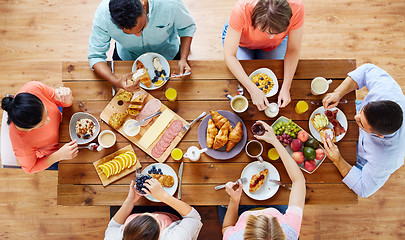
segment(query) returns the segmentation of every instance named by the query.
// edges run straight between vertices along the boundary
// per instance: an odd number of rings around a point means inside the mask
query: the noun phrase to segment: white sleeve
[[[111,219],[105,232],[105,236],[104,240],[122,240],[123,234],[123,225],[118,223],[112,219]]]
[[[202,225],[201,218],[198,212],[193,208],[192,209],[189,214],[188,214],[182,218],[184,219],[174,222],[161,233],[161,240],[174,240],[172,239],[181,240],[196,240],[201,229]]]

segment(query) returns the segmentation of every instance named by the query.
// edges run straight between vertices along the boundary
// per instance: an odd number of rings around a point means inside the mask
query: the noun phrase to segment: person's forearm
[[[109,81],[110,82],[114,85],[120,88],[122,88],[121,84],[118,78],[117,77],[111,70],[105,62],[99,62],[93,65],[93,68],[97,75],[98,75],[102,78]]]
[[[337,168],[341,174],[343,178],[348,174],[352,167],[350,164],[341,157],[337,160],[332,161]]]
[[[247,75],[239,61],[236,57],[236,56],[229,55],[225,55],[225,61],[228,67],[228,68],[232,73],[238,80],[248,91],[250,93],[252,88],[257,88],[254,83],[250,80],[248,75]]]
[[[346,94],[350,92],[358,89],[358,85],[357,84],[352,78],[348,76],[347,78],[333,91],[339,95],[339,98],[341,98],[346,95]]]
[[[178,212],[181,216],[185,216],[189,214],[191,212],[192,208],[190,205],[168,194],[166,194],[162,201],[163,202],[171,207]]]
[[[124,224],[126,220],[131,213],[134,206],[135,206],[135,202],[133,202],[128,199],[126,199],[121,207],[114,216],[113,218],[116,222],[120,224]]]
[[[59,155],[59,150],[55,152],[48,156],[45,161],[46,161],[46,163],[50,166],[55,163],[61,160],[60,157],[61,159],[60,153]]]
[[[282,89],[289,92],[291,87],[292,82],[297,66],[298,63],[300,50],[295,48],[293,49],[287,47],[287,50],[284,59],[284,76],[282,87]]]
[[[192,38],[193,37],[184,36],[186,37],[181,37],[180,40],[181,43],[180,44],[181,49],[180,50],[180,60],[187,61],[189,54],[191,46]]]
[[[236,223],[238,219],[238,215],[239,201],[230,199],[230,201],[224,218],[223,225],[223,229],[230,226],[235,226]]]

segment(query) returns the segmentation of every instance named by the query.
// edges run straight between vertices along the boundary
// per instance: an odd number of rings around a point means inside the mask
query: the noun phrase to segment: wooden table
[[[193,73],[186,80],[172,79],[163,87],[149,92],[189,122],[204,111],[209,112],[210,109],[232,111],[225,94],[235,95],[238,82],[228,69],[223,60],[215,61],[189,61]],[[114,147],[97,152],[82,150],[74,160],[59,162],[57,202],[62,205],[121,205],[128,193],[129,183],[134,177],[134,173],[127,176],[106,187],[102,185],[92,164],[95,161],[127,145],[129,141],[121,135],[117,133],[117,143]],[[213,186],[238,179],[245,166],[253,160],[243,151],[231,160],[216,160],[204,154],[198,162],[191,162],[183,157],[184,165],[182,191],[182,200],[193,205],[220,205],[228,203],[229,198],[225,190],[215,191]],[[60,133],[60,143],[69,142],[68,124],[71,117],[75,112],[82,111],[90,113],[100,120],[101,130],[112,129],[99,119],[100,114],[112,97],[111,84],[94,74],[86,62],[62,62],[62,78],[64,86],[72,88],[75,102],[72,107],[64,109]],[[340,60],[300,60],[294,78],[291,91],[292,102],[285,108],[281,109],[279,115],[291,118],[304,129],[309,132],[308,120],[310,115],[318,106],[310,104],[307,112],[299,116],[293,111],[298,100],[310,101],[321,100],[323,96],[313,96],[310,92],[310,82],[314,77],[321,76],[334,80],[328,91],[334,90],[351,70],[355,69],[357,63],[352,59]],[[323,163],[313,175],[304,173],[307,183],[307,191],[306,204],[357,204],[358,196],[342,182],[342,178],[337,169],[328,158]],[[352,92],[344,97],[349,102],[338,106],[346,114],[348,121],[348,133],[338,144],[342,155],[350,164],[356,164],[356,143],[358,135],[358,128],[353,118],[355,114],[355,93]],[[255,60],[253,61],[240,61],[248,74],[259,68],[264,67],[271,68],[279,79],[283,77],[283,60]],[[281,187],[272,198],[265,201],[256,201],[242,194],[241,205],[264,204],[287,204],[290,191]],[[250,102],[248,110],[240,115],[249,130],[255,120],[265,120],[271,125],[275,119],[269,119]],[[197,138],[198,123],[196,123],[177,146],[185,152],[190,146],[199,146]],[[263,157],[277,167],[282,182],[291,182],[281,161],[270,161],[264,152]],[[129,72],[133,62],[115,62],[115,71],[118,76]],[[134,145],[133,146],[143,168],[155,161]],[[174,102],[165,101],[164,92],[169,86],[178,90],[178,99]],[[169,157],[166,162],[177,172],[180,163]],[[142,197],[137,204],[142,205],[155,204]],[[177,61],[170,61],[171,68],[177,70]],[[269,98],[269,102],[276,102],[277,96]],[[254,138],[248,130],[248,141]],[[264,143],[266,153],[271,145]],[[249,95],[244,95],[250,99]]]

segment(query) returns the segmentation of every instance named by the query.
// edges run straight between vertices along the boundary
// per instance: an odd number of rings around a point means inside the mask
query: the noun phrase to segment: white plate
[[[149,52],[151,53],[146,53],[138,57],[134,62],[132,68],[132,72],[136,72],[136,63],[137,61],[141,61],[147,70],[148,73],[151,80],[153,80],[153,79],[155,75],[155,69],[153,65],[153,60],[156,56],[159,59],[163,69],[166,73],[166,76],[170,76],[170,67],[168,61],[161,55],[157,53],[155,53]],[[156,87],[153,82],[150,88],[146,87],[143,83],[140,83],[140,85],[143,89],[150,90],[154,90],[159,88],[166,84],[166,80],[162,85],[157,87]]]
[[[173,186],[169,188],[165,187],[164,188],[165,191],[172,196],[173,196],[177,189],[178,184],[178,180],[176,172],[168,165],[163,163],[155,163],[148,165],[142,172],[142,174],[148,174],[148,171],[154,166],[158,169],[160,168],[163,174],[172,176],[174,179],[174,184]],[[152,197],[153,196],[146,195],[145,197],[151,201],[156,202],[162,202],[158,200]]]
[[[244,193],[253,199],[258,200],[265,200],[270,198],[279,190],[279,185],[278,185],[267,180],[271,179],[280,181],[280,177],[278,172],[276,168],[271,164],[265,161],[261,164],[258,160],[247,165],[242,171],[241,178],[246,177],[248,181],[243,185],[243,189]],[[256,191],[252,193],[249,192],[249,187],[250,181],[253,175],[257,174],[267,168],[269,172],[263,185]]]
[[[333,109],[328,109],[333,111],[337,109],[338,111],[336,119],[338,120],[341,125],[346,131],[346,132],[338,136],[336,136],[336,142],[340,141],[345,135],[347,131],[348,127],[348,124],[347,119],[345,115],[340,109],[336,108],[331,108]],[[322,142],[319,132],[317,131],[316,130],[312,123],[311,119],[317,114],[319,113],[324,114],[324,107],[322,106],[318,108],[311,114],[309,121],[309,128],[312,135],[312,136],[320,142]],[[330,122],[328,126],[326,127],[333,128],[333,126]]]
[[[278,83],[277,78],[274,73],[270,69],[266,68],[261,68],[256,70],[249,75],[250,80],[252,80],[252,77],[256,75],[261,73],[265,73],[267,75],[272,79],[274,84],[273,87],[265,96],[268,97],[274,96],[278,91]]]
[[[77,144],[85,144],[89,143],[95,139],[99,133],[100,131],[100,125],[96,118],[92,115],[88,113],[82,112],[78,112],[74,114],[73,114],[70,120],[69,126],[69,130],[70,138],[73,140],[77,139]],[[88,139],[84,139],[77,136],[75,127],[77,121],[85,118],[87,118],[92,120],[95,126],[95,132],[93,136]]]

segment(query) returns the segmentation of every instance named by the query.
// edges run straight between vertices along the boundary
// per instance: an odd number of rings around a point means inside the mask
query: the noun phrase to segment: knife
[[[129,128],[134,127],[136,127],[142,125],[145,121],[150,119],[163,113],[160,111],[159,111],[155,113],[148,117],[147,117],[140,121],[130,125],[129,124]]]
[[[182,178],[183,166],[184,162],[181,162],[179,169],[178,176],[179,180],[178,191],[177,198],[180,199],[181,199],[181,188]]]
[[[287,189],[291,190],[291,187],[286,185],[286,184],[283,183],[277,180],[275,180],[269,179],[269,182],[271,182],[283,187],[287,188]]]
[[[323,105],[322,101],[311,101],[311,104],[316,105]],[[340,99],[339,104],[344,104],[348,102],[347,100],[341,100]]]

